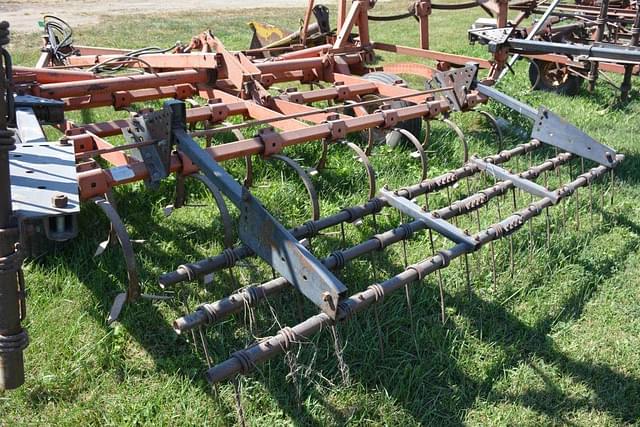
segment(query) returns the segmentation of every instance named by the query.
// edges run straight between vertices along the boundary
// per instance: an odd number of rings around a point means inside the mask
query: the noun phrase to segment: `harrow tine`
[[[615,183],[615,178],[613,172],[614,171],[611,171],[610,176],[610,194],[611,192],[610,199],[610,206],[613,206],[614,204]]]
[[[207,363],[208,368],[211,368],[211,359],[208,351],[206,342],[205,337],[202,331],[202,327],[199,327],[198,330],[199,335],[205,357],[205,359]]]
[[[330,328],[332,336],[333,336],[334,344],[335,355],[338,363],[338,367],[341,375],[342,381],[344,385],[350,385],[350,379],[349,368],[344,359],[344,354],[343,356],[344,349],[342,345],[342,341],[338,330],[335,324],[332,324]]]
[[[430,120],[424,120],[423,123],[425,127],[425,136],[422,145],[425,151],[426,152],[427,152],[430,139],[430,133],[431,127]]]
[[[550,218],[548,208],[545,208],[545,215],[546,235],[546,239],[545,246],[548,250],[550,246],[551,231],[550,228]],[[549,188],[548,183],[548,173],[546,170],[543,175],[544,179],[544,186],[545,188]]]
[[[471,299],[472,293],[472,291],[470,276],[470,272],[468,258],[468,254],[464,254],[464,258],[463,256],[464,262],[465,271],[466,285],[467,294],[470,302]]]
[[[384,346],[384,339],[380,322],[379,315],[379,308],[377,304],[374,308],[374,317],[376,325],[376,328],[378,340],[378,345],[379,349],[380,357],[383,358],[385,357]]]
[[[364,153],[368,156],[370,156],[374,147],[375,143],[373,133],[373,129],[369,127],[368,132],[368,136],[367,143]]]
[[[399,128],[394,128],[394,130],[400,133],[412,143],[416,149],[421,161],[421,180],[425,180],[427,178],[428,166],[428,161],[425,150],[423,148],[420,142],[412,133],[405,129]]]
[[[357,145],[351,142],[345,140],[340,142],[345,145],[355,152],[356,155],[365,168],[367,176],[369,189],[368,196],[368,200],[373,199],[377,191],[376,179],[376,175],[367,153],[364,151]]]
[[[172,214],[174,210],[180,208],[184,206],[186,197],[185,180],[185,176],[179,173],[176,177],[176,189],[175,194],[174,203],[166,206],[163,209],[163,213],[165,217],[169,217]]]
[[[414,317],[413,319],[412,302],[409,287],[407,284],[405,287],[405,297],[407,304],[412,333],[414,333],[414,337],[415,339]],[[402,239],[402,245],[404,268],[406,269],[408,266],[407,243],[407,239]],[[404,225],[404,214],[400,211],[400,223]]]
[[[248,189],[252,187],[253,185],[253,164],[251,156],[246,156],[244,157],[245,161],[245,177],[243,181],[243,186]]]
[[[491,262],[492,270],[492,281],[494,294],[497,294],[497,279],[496,262],[494,244],[494,243],[493,239],[490,243]],[[488,213],[488,204],[485,204],[485,208]],[[498,216],[498,222],[501,218],[501,216]],[[479,233],[480,231],[480,227],[478,231]]]
[[[465,135],[461,128],[448,118],[444,118],[440,120],[453,130],[458,137],[462,146],[463,150],[463,155],[462,164],[468,163],[469,158],[469,152],[468,143]]]
[[[233,381],[234,391],[235,405],[237,413],[238,419],[238,424],[242,427],[246,427],[246,422],[244,413],[244,409],[242,404],[241,391],[241,376],[236,376]]]
[[[496,119],[492,114],[485,110],[473,110],[475,111],[484,117],[488,120],[496,135],[497,142],[498,147],[498,151],[502,151],[503,141],[503,135],[502,130]]]
[[[185,186],[186,178],[192,178],[202,183],[211,194],[219,211],[223,226],[223,231],[224,235],[223,242],[225,248],[232,247],[235,241],[233,234],[233,222],[229,213],[228,208],[220,190],[202,173],[197,172],[189,175],[178,175],[176,181],[176,191],[174,204],[164,208],[164,212],[165,216],[169,216],[173,211],[186,205],[186,190]]]
[[[445,311],[444,290],[442,277],[441,274],[437,274],[438,285],[439,289],[440,304],[441,314],[441,321],[444,326],[445,322],[446,322]],[[428,231],[430,244],[431,248],[432,256],[435,256],[435,249],[433,235],[431,228],[429,228]]]
[[[233,223],[225,201],[218,187],[207,177],[201,173],[197,173],[187,176],[201,182],[209,191],[213,197],[216,204],[222,220],[224,236],[224,247],[228,248],[232,247],[235,240],[233,233]]]
[[[322,149],[320,158],[313,169],[318,172],[320,172],[325,169],[327,161],[328,151],[329,145],[331,141],[325,138],[322,142]]]
[[[580,203],[579,192],[580,191],[576,190],[575,195],[576,215],[576,231],[580,232]]]
[[[510,257],[510,277],[513,279],[515,272],[515,266],[514,247],[513,236],[509,235]],[[516,211],[517,209],[516,196],[515,192],[515,188],[512,188],[511,190],[513,206],[513,210]]]

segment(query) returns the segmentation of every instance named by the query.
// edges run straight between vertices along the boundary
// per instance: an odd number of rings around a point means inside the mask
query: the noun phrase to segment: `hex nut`
[[[67,206],[68,202],[68,198],[66,195],[62,194],[58,194],[53,196],[51,202],[53,207],[58,208],[64,208]]]

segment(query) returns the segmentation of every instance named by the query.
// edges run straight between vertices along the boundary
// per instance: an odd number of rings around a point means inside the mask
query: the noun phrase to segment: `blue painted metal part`
[[[280,223],[274,218],[246,188],[241,185],[204,150],[191,137],[186,131],[184,102],[176,101],[167,101],[164,106],[173,109],[172,122],[172,133],[179,150],[188,156],[200,169],[241,212],[239,228],[239,235],[242,241],[331,318],[335,318],[339,300],[346,293],[347,288]]]
[[[475,248],[478,243],[474,238],[442,218],[439,218],[429,212],[424,210],[419,206],[408,199],[397,195],[393,191],[382,189],[379,193],[389,205],[393,207],[415,219],[423,222],[431,229],[446,237],[457,244],[465,244],[471,249]]]
[[[573,125],[569,123],[543,106],[536,109],[505,94],[492,87],[477,83],[476,89],[482,94],[499,102],[533,121],[533,127],[531,138],[556,147],[584,158],[592,160],[604,166],[609,167],[615,166],[616,151],[612,148],[597,141]]]
[[[510,181],[514,186],[523,190],[532,195],[543,198],[549,198],[555,205],[558,201],[559,197],[557,194],[538,184],[530,180],[522,178],[520,175],[512,173],[503,168],[475,157],[472,157],[470,160],[489,175],[494,177],[499,180]]]

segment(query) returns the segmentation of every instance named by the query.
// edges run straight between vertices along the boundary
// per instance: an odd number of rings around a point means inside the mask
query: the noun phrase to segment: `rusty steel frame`
[[[165,175],[176,174],[176,201],[166,212],[184,205],[184,181],[188,176],[200,181],[211,191],[225,227],[223,254],[195,263],[186,264],[160,278],[161,288],[204,277],[220,269],[233,267],[239,260],[257,255],[277,268],[244,233],[242,246],[234,246],[226,198],[242,210],[251,204],[261,218],[242,215],[244,223],[259,220],[274,225],[304,256],[300,259],[317,263],[321,272],[338,269],[354,258],[410,238],[415,233],[432,229],[467,241],[413,266],[400,275],[351,297],[324,294],[328,310],[295,285],[324,312],[262,343],[238,353],[229,361],[209,371],[208,377],[213,383],[236,373],[246,373],[251,366],[288,348],[291,343],[335,321],[342,321],[389,293],[446,265],[455,257],[465,255],[520,227],[522,223],[612,168],[624,158],[609,149],[614,159],[606,166],[599,166],[558,190],[553,198],[542,198],[533,208],[518,212],[473,237],[478,244],[468,245],[471,238],[454,229],[445,220],[474,211],[525,181],[570,161],[577,153],[564,153],[499,184],[432,213],[425,210],[421,217],[319,261],[297,242],[317,235],[321,230],[399,206],[416,198],[448,187],[462,179],[483,173],[479,160],[468,162],[468,149],[463,132],[448,118],[452,111],[470,112],[490,99],[476,88],[478,81],[491,85],[507,58],[496,54],[491,61],[429,50],[429,17],[434,9],[473,7],[468,3],[451,6],[416,0],[410,15],[418,20],[421,47],[410,47],[374,41],[368,26],[375,0],[339,0],[336,34],[325,34],[326,42],[313,46],[304,45],[314,0],[309,1],[301,34],[303,44],[289,46],[266,59],[259,56],[265,49],[230,52],[211,31],[202,32],[187,44],[165,52],[149,52],[133,55],[131,50],[73,46],[77,53],[59,64],[45,51],[35,67],[14,67],[11,86],[18,94],[62,101],[66,112],[108,106],[124,111],[141,102],[170,99],[163,110],[172,109],[170,136],[166,140],[129,137],[125,145],[115,145],[107,138],[132,133],[136,124],[155,113],[149,109],[131,113],[130,119],[79,124],[66,119],[55,124],[64,134],[60,143],[73,144],[80,200],[95,202],[109,218],[112,230],[98,253],[117,238],[123,248],[129,277],[127,291],[118,295],[108,320],[115,321],[125,303],[144,297],[138,283],[138,271],[131,242],[111,196],[114,187],[140,181],[155,184],[158,170],[150,168],[147,157],[135,154],[172,142],[164,163]],[[322,155],[316,170],[322,170],[330,144],[344,143],[357,154],[367,173],[369,184],[368,202],[322,218],[316,191],[304,168],[283,153],[284,148],[315,142],[321,143]],[[311,201],[311,219],[304,225],[287,231],[267,214],[250,193],[252,155],[285,163],[302,180]],[[368,158],[370,151],[345,140],[349,135],[375,129],[398,132],[409,141],[421,163],[421,182],[394,192],[384,190],[376,197],[376,175]],[[415,118],[427,122],[440,118],[459,135],[465,154],[463,167],[439,177],[429,178],[426,146],[400,125]],[[280,270],[282,277],[242,291],[217,303],[209,304],[175,322],[176,331],[183,332],[221,318],[291,286]],[[399,80],[391,84],[367,79],[367,73],[379,70],[371,65],[377,50],[435,61],[435,67],[414,63],[383,64],[382,69],[392,73],[409,74],[444,83],[433,89],[415,91]],[[245,158],[248,172],[242,192],[228,190],[235,184],[218,164],[227,160]],[[483,160],[495,165],[538,149],[544,141],[534,140]],[[480,2],[495,14],[499,25],[507,25],[507,0]],[[219,145],[209,144],[214,135],[232,132],[237,140]],[[192,102],[176,125],[176,112],[185,106],[176,100]],[[98,72],[105,68],[127,70],[105,78]],[[490,113],[482,112],[495,128],[500,141],[500,130]],[[259,128],[255,136],[247,138],[239,130]],[[199,137],[207,138],[206,146],[200,149],[193,139]],[[477,68],[490,71],[485,79],[476,78]],[[195,96],[205,99],[205,106],[192,101]],[[228,124],[233,117],[243,119],[241,124]],[[290,242],[268,242],[273,247]],[[404,101],[403,106],[393,106],[393,101]],[[281,84],[292,86],[278,92]],[[307,91],[298,85],[310,85]],[[195,129],[202,122],[204,129]]]

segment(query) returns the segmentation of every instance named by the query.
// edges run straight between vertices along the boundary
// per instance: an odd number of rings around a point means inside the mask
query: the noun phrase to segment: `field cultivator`
[[[0,362],[3,388],[15,388],[23,382],[22,353],[28,341],[20,323],[24,316],[24,285],[20,271],[22,256],[34,250],[39,234],[56,241],[68,241],[78,234],[77,218],[83,201],[97,204],[108,217],[112,227],[108,240],[99,246],[98,253],[117,240],[123,248],[128,275],[128,289],[117,296],[108,319],[115,322],[125,304],[141,298],[164,299],[169,297],[142,294],[132,242],[115,205],[115,187],[143,180],[152,190],[170,175],[176,175],[176,202],[167,211],[184,206],[186,177],[199,180],[211,192],[224,226],[224,252],[198,262],[184,263],[159,278],[161,288],[175,287],[181,282],[199,280],[210,282],[213,274],[256,257],[273,270],[273,279],[261,284],[238,288],[235,294],[204,305],[173,322],[177,333],[202,331],[202,327],[266,302],[270,296],[294,289],[313,305],[316,315],[232,355],[230,360],[214,366],[202,338],[211,383],[249,372],[254,366],[302,341],[326,326],[334,327],[393,292],[434,275],[439,278],[443,321],[445,317],[441,270],[460,257],[470,286],[468,255],[487,245],[494,254],[494,241],[507,238],[544,213],[549,237],[549,207],[564,206],[563,200],[587,186],[592,204],[592,182],[610,173],[624,158],[543,107],[533,108],[493,88],[497,63],[428,50],[429,1],[416,1],[411,13],[419,20],[422,46],[415,48],[373,42],[369,32],[369,13],[375,1],[339,1],[337,30],[328,32],[324,15],[311,0],[301,30],[283,42],[258,42],[247,51],[231,51],[209,30],[183,46],[134,50],[74,46],[63,21],[50,18],[45,22],[46,46],[37,67],[14,67],[3,47],[1,130],[4,140],[0,169],[4,204],[1,271]],[[259,157],[285,163],[302,180],[311,200],[311,220],[288,230],[252,194],[252,158]],[[317,193],[309,174],[322,173],[331,147],[340,144],[353,151],[368,180],[368,201],[322,217]],[[464,132],[449,119],[451,112],[480,113],[494,126],[496,147],[502,146],[501,129],[492,115],[476,107],[495,101],[532,121],[529,141],[487,157],[469,156]],[[345,283],[336,274],[352,262],[396,244],[404,246],[405,260],[403,272],[372,284]],[[420,164],[421,176],[415,184],[392,189],[379,185],[370,158],[374,146],[384,142],[399,149],[392,152]],[[429,176],[429,121],[442,120],[459,135],[464,155],[462,167],[438,176]],[[402,219],[393,227],[347,248],[343,227],[370,219],[394,210]],[[66,118],[66,112],[101,107],[130,110],[128,119],[78,124]],[[316,143],[321,161],[308,169],[284,154],[290,146]],[[437,67],[409,63],[373,65],[377,49],[434,60]],[[340,247],[324,256],[312,246],[329,230],[337,228],[343,231]],[[244,158],[247,174],[241,183],[223,167],[225,161]],[[428,255],[414,264],[407,264],[407,244],[414,243]],[[394,73],[416,76],[425,82],[425,89],[414,89]],[[498,221],[481,221],[479,211],[498,205]],[[47,139],[41,125],[49,125],[61,132],[58,140]],[[559,174],[563,165],[580,164],[580,174]],[[451,190],[467,185],[457,201],[451,198]],[[0,44],[8,43],[7,25],[3,23]],[[221,136],[233,135],[236,141],[221,144]],[[354,136],[364,136],[365,146],[356,145]],[[481,68],[490,69],[487,78],[478,77]],[[447,203],[438,207],[443,192],[448,195]],[[313,11],[319,23],[310,31]],[[109,138],[123,136],[120,145]],[[410,146],[412,154],[399,150]],[[16,245],[19,229],[21,245]]]

